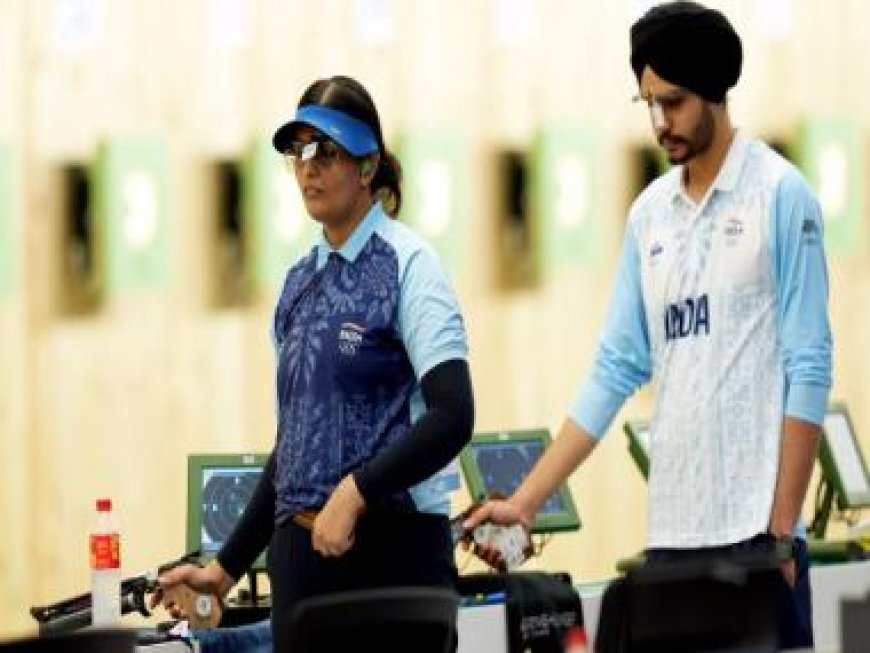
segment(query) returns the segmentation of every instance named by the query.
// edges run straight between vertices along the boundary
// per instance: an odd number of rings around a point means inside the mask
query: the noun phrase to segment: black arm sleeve
[[[234,530],[217,555],[217,559],[221,566],[233,579],[238,580],[267,546],[275,529],[276,496],[274,481],[276,465],[276,447],[269,457],[250,500]]]
[[[461,450],[471,438],[474,420],[474,403],[469,369],[465,360],[456,359],[443,362],[426,373],[421,380],[423,398],[427,407],[426,413],[416,422],[407,436],[392,444],[353,473],[357,487],[368,505],[376,503],[381,499],[416,485],[447,465]]]

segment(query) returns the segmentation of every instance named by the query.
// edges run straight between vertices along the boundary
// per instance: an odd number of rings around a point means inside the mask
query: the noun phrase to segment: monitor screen
[[[863,455],[846,407],[840,404],[835,404],[828,409],[824,422],[824,437],[821,444],[820,457],[822,472],[835,491],[839,507],[844,509],[870,506],[870,480]]]
[[[494,493],[512,494],[524,479],[550,442],[549,433],[545,430],[511,431],[475,434],[472,440],[462,452],[460,458],[465,479],[472,499],[478,501]],[[545,502],[536,516],[531,532],[537,533],[579,529],[580,522],[567,484],[562,484]]]
[[[649,468],[650,428],[649,423],[644,421],[629,421],[624,424],[624,429],[629,441],[629,452],[631,456],[644,478],[648,478]]]
[[[197,454],[188,456],[187,551],[198,550],[203,559],[213,558],[227,540],[245,509],[257,485],[267,458],[266,454]],[[259,569],[264,568],[264,555],[253,565]]]

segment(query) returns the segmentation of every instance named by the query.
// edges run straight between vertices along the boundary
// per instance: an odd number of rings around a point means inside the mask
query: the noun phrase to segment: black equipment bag
[[[473,574],[460,577],[458,588],[461,595],[470,597],[501,592],[505,593],[507,632],[510,653],[563,653],[565,632],[572,626],[583,626],[582,603],[572,584],[570,575],[566,573],[522,572],[501,574],[487,573]]]

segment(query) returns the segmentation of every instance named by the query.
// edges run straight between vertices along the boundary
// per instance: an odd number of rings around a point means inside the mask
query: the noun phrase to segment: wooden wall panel
[[[610,293],[632,183],[623,156],[629,144],[652,143],[645,111],[629,102],[636,85],[628,66],[628,30],[637,2],[579,3],[568,0],[531,1],[532,29],[524,45],[499,45],[491,19],[496,0],[393,1],[394,37],[376,44],[359,42],[355,2],[338,0],[310,3],[263,0],[244,2],[145,0],[78,2],[97,8],[90,39],[61,38],[63,0],[0,0],[0,140],[12,140],[21,162],[22,297],[0,308],[0,454],[16,463],[0,479],[0,521],[12,525],[0,555],[0,638],[32,626],[25,608],[82,591],[89,579],[84,545],[97,494],[114,497],[123,528],[125,571],[132,573],[180,553],[184,543],[185,457],[190,451],[268,449],[274,440],[274,362],[268,335],[273,295],[268,288],[247,304],[218,310],[209,299],[210,263],[215,235],[214,161],[241,157],[257,133],[268,135],[293,112],[300,93],[316,77],[344,72],[359,77],[371,88],[381,112],[388,140],[409,129],[452,127],[466,144],[468,264],[456,280],[469,331],[479,430],[536,426],[557,428],[593,360]],[[156,134],[167,141],[170,186],[171,282],[162,293],[121,298],[91,314],[73,318],[63,313],[62,256],[64,214],[60,166],[89,162],[105,136]],[[495,149],[527,146],[540,125],[575,122],[594,128],[602,138],[601,263],[597,268],[565,271],[518,292],[499,287],[497,178],[492,163]],[[870,8],[858,0],[796,1],[795,40],[783,43],[764,42],[752,1],[716,2],[733,17],[746,42],[745,83],[734,89],[732,107],[738,123],[750,133],[789,133],[801,115],[835,109],[853,113],[866,132],[870,67],[858,65],[870,52],[860,27],[870,21]],[[650,415],[651,393],[646,389],[628,402],[594,457],[571,480],[585,528],[579,534],[557,537],[537,566],[570,571],[580,580],[608,577],[617,559],[643,547],[647,492],[627,453],[621,422]],[[846,401],[870,456],[870,393],[860,352],[870,324],[870,269],[866,250],[849,260],[831,260],[831,303],[836,345],[835,398]],[[239,25],[220,24],[220,11],[237,4]]]
[[[5,524],[4,545],[0,551],[0,634],[19,632],[27,626],[27,615],[21,608],[29,600],[33,574],[31,550],[34,534],[32,515],[33,505],[30,492],[30,461],[32,453],[32,443],[27,437],[26,409],[30,392],[26,342],[20,301],[0,303],[0,420],[0,460],[4,461],[4,471],[0,476],[0,523]]]
[[[4,464],[0,476],[0,524],[4,524],[4,544],[0,549],[0,638],[5,633],[20,632],[27,627],[27,616],[21,609],[31,595],[32,567],[28,564],[34,534],[29,490],[32,444],[28,437],[27,408],[31,397],[28,335],[26,327],[27,300],[23,250],[25,245],[23,202],[23,181],[26,162],[23,153],[23,77],[18,63],[23,45],[21,35],[17,28],[21,21],[22,2],[6,0],[0,3],[0,143],[3,149],[5,178],[4,200],[1,204],[4,244],[0,249],[9,259],[2,261],[5,278],[0,298],[0,460]]]

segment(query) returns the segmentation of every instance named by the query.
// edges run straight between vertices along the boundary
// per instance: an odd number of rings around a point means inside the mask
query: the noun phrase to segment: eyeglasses
[[[682,90],[675,90],[668,93],[660,95],[646,94],[637,94],[632,97],[632,102],[643,102],[647,105],[654,127],[665,126],[667,122],[665,114],[679,109],[683,104],[688,96],[686,92]]]
[[[666,111],[676,110],[681,106],[688,96],[686,92],[682,90],[677,90],[661,95],[645,94],[637,94],[632,97],[632,102],[645,102],[650,110],[657,106]]]
[[[332,140],[324,137],[306,141],[292,141],[284,152],[285,165],[292,171],[295,165],[304,162],[313,161],[322,166],[329,166],[339,157],[342,151],[342,147]]]

